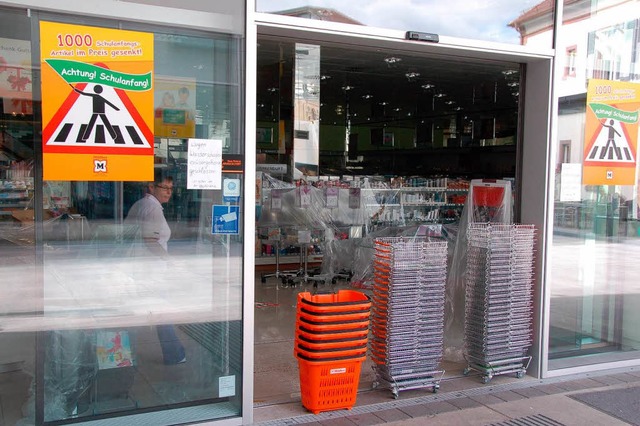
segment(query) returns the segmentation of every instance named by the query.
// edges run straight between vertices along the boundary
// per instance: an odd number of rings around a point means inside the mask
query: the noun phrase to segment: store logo
[[[94,173],[106,173],[107,171],[107,161],[106,159],[102,160],[94,159]]]

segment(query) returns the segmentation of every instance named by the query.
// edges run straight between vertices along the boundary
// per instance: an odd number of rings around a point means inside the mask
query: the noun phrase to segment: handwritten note
[[[187,168],[187,189],[212,189],[217,190],[221,189],[222,159],[222,140],[214,139],[188,139],[188,145]]]

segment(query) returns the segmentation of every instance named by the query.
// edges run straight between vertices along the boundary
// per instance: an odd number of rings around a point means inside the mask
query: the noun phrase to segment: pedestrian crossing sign
[[[40,25],[42,73],[43,161],[44,180],[148,181],[153,179],[154,149],[153,118],[153,34],[42,21]]]
[[[583,185],[634,185],[636,180],[637,145],[638,135],[638,120],[640,105],[640,84],[605,80],[599,80],[591,79],[588,84],[585,129],[585,139],[583,155]]]

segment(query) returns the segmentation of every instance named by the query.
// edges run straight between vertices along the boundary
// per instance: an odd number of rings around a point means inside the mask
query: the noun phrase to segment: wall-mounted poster
[[[30,41],[4,38],[0,38],[0,97],[6,99],[3,103],[3,112],[6,114],[33,114],[32,101],[31,47]]]
[[[195,137],[196,81],[192,79],[185,79],[176,77],[156,76],[155,85],[154,122],[156,136],[175,138],[191,138]]]
[[[582,178],[582,185],[635,185],[638,131],[638,119],[640,107],[640,84],[616,81],[591,79],[588,84]]]
[[[153,127],[153,33],[148,33],[41,21],[40,34],[42,69],[43,172],[45,180],[124,181],[153,181],[154,142]]]

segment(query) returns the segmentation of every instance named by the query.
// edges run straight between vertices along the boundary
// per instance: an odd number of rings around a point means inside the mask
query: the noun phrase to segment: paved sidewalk
[[[609,426],[635,424],[640,425],[640,410],[637,414],[635,423],[627,423],[613,416],[574,399],[569,396],[579,393],[640,386],[640,368],[634,367],[539,380],[526,378],[503,383],[496,377],[488,384],[479,384],[469,387],[469,378],[442,381],[438,394],[426,393],[411,393],[405,397],[402,391],[399,398],[381,402],[378,394],[384,390],[359,392],[357,405],[351,410],[340,410],[313,415],[300,408],[300,403],[257,408],[253,411],[255,424],[265,426],[298,425],[346,426],[389,425],[444,425],[547,426]]]

